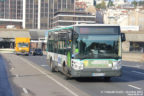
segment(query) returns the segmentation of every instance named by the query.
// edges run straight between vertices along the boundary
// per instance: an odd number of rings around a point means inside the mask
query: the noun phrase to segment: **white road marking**
[[[25,94],[28,94],[28,92],[26,88],[22,88]]]
[[[143,74],[144,76],[144,73],[143,72],[135,71],[131,71],[138,74]]]
[[[47,65],[39,65],[45,67],[45,66],[49,66]]]
[[[122,65],[128,67],[140,68],[141,65],[132,66],[128,65]]]
[[[73,95],[76,96],[80,96],[74,92],[67,87],[63,85],[63,84],[56,80],[52,77],[50,76],[46,73],[37,67],[32,64],[26,60],[22,58],[20,59],[23,59],[26,63],[27,61],[27,65],[28,64],[32,67],[40,72],[50,79],[56,83],[60,86],[67,90],[69,92]]]
[[[131,85],[128,85],[128,86],[136,89],[141,90],[141,88]]]
[[[20,76],[17,74],[14,76],[17,78]]]
[[[14,67],[13,67],[9,70],[12,71],[14,70]]]

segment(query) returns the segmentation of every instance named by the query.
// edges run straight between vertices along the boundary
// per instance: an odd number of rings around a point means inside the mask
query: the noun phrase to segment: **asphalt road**
[[[144,63],[130,62],[123,61],[122,63],[123,65],[122,71],[123,73],[121,77],[113,77],[110,82],[106,82],[101,78],[81,78],[69,80],[67,81],[76,87],[92,96],[144,96]],[[49,70],[49,66],[47,64],[46,60],[46,56],[23,56],[21,57],[25,58],[30,61],[48,70]],[[55,74],[56,75],[63,79],[64,79],[64,77],[61,73],[57,72],[53,74]]]
[[[7,75],[5,63],[0,54],[0,96],[13,96],[13,95],[10,84],[8,80],[8,76]]]

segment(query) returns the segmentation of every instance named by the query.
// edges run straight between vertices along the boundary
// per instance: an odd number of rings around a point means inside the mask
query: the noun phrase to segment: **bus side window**
[[[52,51],[51,48],[51,41],[49,41],[49,51],[51,52]]]
[[[65,54],[64,51],[65,53],[64,48],[64,41],[62,41],[62,52],[63,56]]]

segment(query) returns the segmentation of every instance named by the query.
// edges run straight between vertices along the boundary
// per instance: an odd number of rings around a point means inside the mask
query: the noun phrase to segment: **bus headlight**
[[[115,61],[114,60],[113,65],[112,69],[114,70],[118,70],[121,69],[122,65],[121,64],[121,60],[119,61]]]
[[[72,68],[76,70],[83,70],[83,63],[80,61],[76,60],[72,60],[71,65],[72,63]]]

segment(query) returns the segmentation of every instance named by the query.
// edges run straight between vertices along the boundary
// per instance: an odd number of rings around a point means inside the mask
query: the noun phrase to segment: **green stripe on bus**
[[[84,59],[80,61],[89,60],[107,60],[118,61],[122,59]],[[77,59],[75,60],[79,60],[81,59]]]
[[[67,29],[72,29],[73,27],[71,25],[70,27],[66,27],[55,29],[48,30],[47,32],[51,32],[56,31]]]
[[[71,65],[71,53],[69,51],[67,54],[67,66],[70,67]]]

